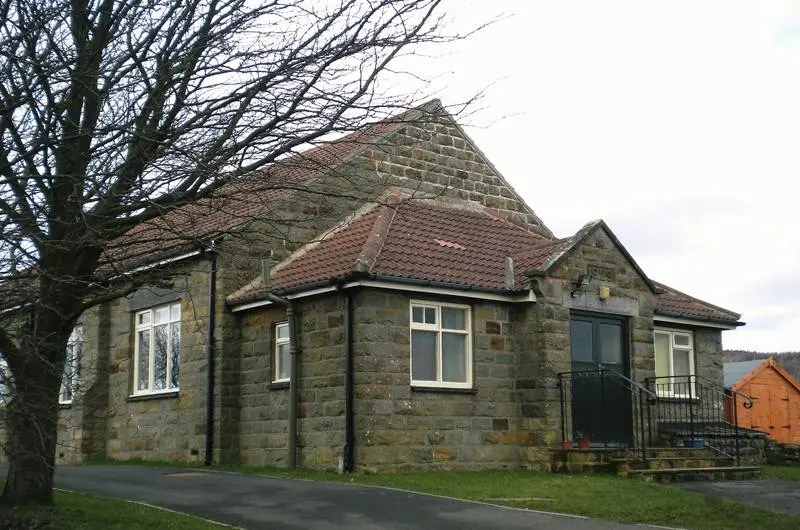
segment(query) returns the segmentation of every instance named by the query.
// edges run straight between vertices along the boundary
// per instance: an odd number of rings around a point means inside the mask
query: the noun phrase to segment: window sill
[[[269,390],[282,390],[287,389],[291,386],[289,381],[276,381],[278,382],[273,382],[268,386]]]
[[[146,401],[148,400],[163,399],[175,398],[179,397],[179,391],[175,391],[154,393],[142,394],[130,395],[127,399],[128,402]]]
[[[419,386],[411,385],[411,391],[421,393],[429,393],[452,394],[465,394],[474,395],[479,391],[475,388],[440,387]]]

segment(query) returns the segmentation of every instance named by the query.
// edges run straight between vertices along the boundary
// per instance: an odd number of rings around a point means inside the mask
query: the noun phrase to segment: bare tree
[[[375,85],[396,58],[420,43],[441,40],[439,0],[4,0],[0,0],[0,165],[0,271],[5,312],[0,332],[0,351],[9,368],[14,397],[7,403],[9,470],[2,501],[13,504],[51,501],[59,390],[69,335],[82,312],[97,303],[130,292],[137,282],[113,282],[114,273],[127,267],[117,245],[133,227],[151,222],[330,133],[348,130],[408,102],[380,97]]]

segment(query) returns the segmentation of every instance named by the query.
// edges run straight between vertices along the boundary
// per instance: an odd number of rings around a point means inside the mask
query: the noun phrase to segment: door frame
[[[631,369],[630,346],[631,339],[630,334],[630,325],[629,327],[630,318],[626,315],[593,312],[582,310],[577,310],[571,309],[569,317],[570,327],[573,317],[595,320],[606,320],[620,323],[622,328],[622,349],[623,365],[624,369],[622,374],[626,377],[630,378]],[[572,353],[571,330],[570,333],[570,369],[572,369]]]
[[[596,323],[605,321],[619,325],[621,330],[621,375],[630,378],[631,368],[631,351],[630,318],[626,315],[602,313],[579,310],[570,310],[569,320],[570,326],[570,371],[574,372],[572,342],[572,321],[577,320],[592,323],[592,353],[594,365],[594,369],[599,370],[603,368],[601,363],[595,361],[597,338],[597,332]],[[625,408],[624,433],[620,432],[624,439],[620,440],[599,440],[595,444],[593,439],[593,445],[605,445],[623,443],[631,446],[634,440],[633,425],[633,399],[627,399],[623,405]],[[572,416],[572,430],[575,431],[575,415],[573,411]]]

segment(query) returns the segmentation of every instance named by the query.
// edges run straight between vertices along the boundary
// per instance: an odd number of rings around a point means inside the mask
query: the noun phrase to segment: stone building
[[[595,383],[565,391],[571,372],[587,371],[637,390],[661,378],[673,386],[650,385],[652,394],[675,401],[697,397],[680,392],[676,378],[699,377],[722,384],[721,332],[741,325],[738,314],[703,302],[648,278],[604,221],[591,222],[571,237],[557,239],[435,100],[406,114],[292,158],[234,184],[214,199],[178,210],[130,234],[130,269],[157,268],[168,281],[99,306],[85,314],[75,339],[75,391],[63,391],[58,459],[71,462],[103,458],[228,462],[252,465],[391,470],[437,467],[546,467],[551,449],[584,435],[594,444],[636,445],[647,442],[635,428],[636,404],[619,392],[598,394],[607,401],[601,415],[593,407]]]

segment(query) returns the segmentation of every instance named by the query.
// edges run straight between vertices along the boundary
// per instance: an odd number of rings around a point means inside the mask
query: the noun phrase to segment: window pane
[[[171,314],[170,318],[173,322],[176,321],[180,321],[181,317],[181,309],[180,304],[175,304],[170,307],[170,310]]]
[[[659,333],[655,333],[655,339],[654,343],[655,351],[656,377],[666,377],[671,375],[669,366],[670,339],[670,335]],[[667,382],[662,380],[655,382],[659,385]]]
[[[411,335],[412,367],[412,379],[420,381],[436,381],[436,333],[429,331],[421,331],[413,330]]]
[[[572,360],[580,362],[593,362],[592,343],[592,322],[573,320],[571,322],[571,344]]]
[[[463,334],[442,333],[442,381],[467,383],[466,370],[466,344],[467,336]]]
[[[673,352],[674,364],[673,364],[675,376],[686,376],[690,375],[690,354],[689,350],[674,349]],[[688,379],[681,380],[685,383]]]
[[[679,346],[690,346],[690,339],[689,335],[677,333],[673,335],[674,345]]]
[[[72,390],[73,382],[75,347],[76,345],[72,344],[67,346],[64,367],[62,377],[62,383],[60,396],[60,400],[66,402],[72,400]]]
[[[435,324],[436,322],[436,309],[434,308],[424,308],[424,322],[430,324]]]
[[[138,356],[139,361],[138,366],[138,375],[137,390],[147,390],[149,386],[149,361],[150,339],[150,330],[144,330],[139,332],[139,347]]]
[[[278,346],[276,376],[276,380],[289,379],[290,377],[290,355],[289,344],[282,344]]]
[[[617,364],[618,365],[622,363],[622,327],[618,324],[601,323],[598,324],[598,329],[600,352],[600,362],[603,363]]]
[[[442,328],[462,330],[466,330],[466,310],[462,309],[447,307],[443,307],[441,311],[442,313]]]
[[[168,342],[168,327],[165,325],[154,327],[154,338],[155,342],[154,347],[154,390],[162,390],[166,388],[167,378],[167,364]]]
[[[412,306],[412,320],[413,322],[422,323],[424,322],[423,309],[425,309],[420,306]]]
[[[175,322],[170,324],[171,328],[171,379],[170,388],[179,388],[180,361],[181,347],[180,326],[180,322]]]
[[[145,325],[149,324],[150,320],[150,311],[146,311],[138,314],[138,324],[141,325]]]
[[[170,312],[169,307],[163,307],[155,310],[155,324],[164,324],[169,322],[169,316]]]
[[[288,324],[280,324],[276,326],[277,339],[288,339],[289,335],[289,328]]]

